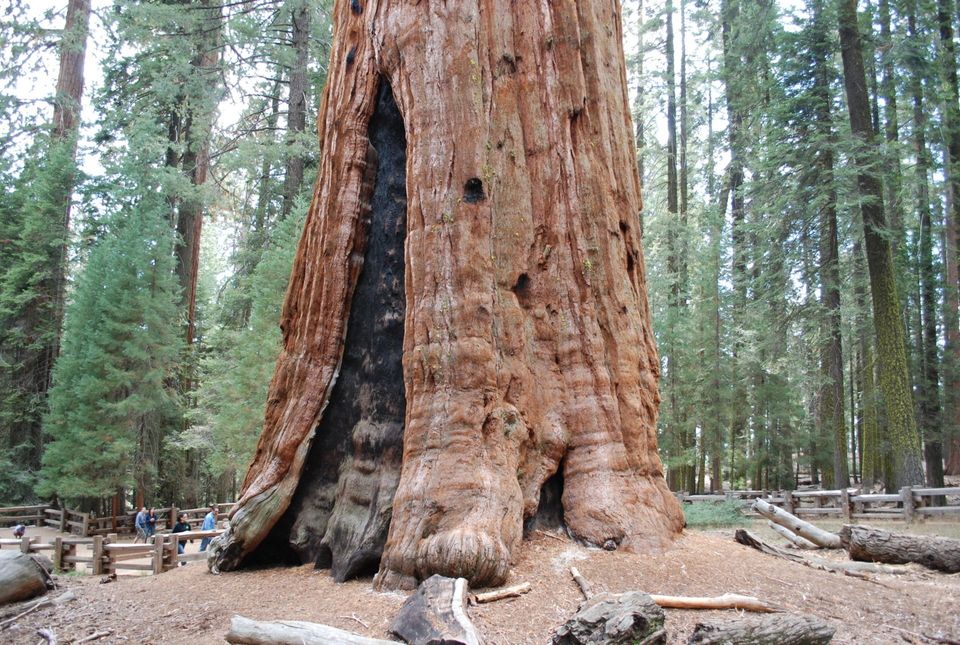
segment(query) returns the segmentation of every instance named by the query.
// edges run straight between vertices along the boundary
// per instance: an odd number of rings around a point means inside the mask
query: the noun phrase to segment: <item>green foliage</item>
[[[196,423],[185,438],[189,444],[202,446],[209,457],[209,465],[215,477],[227,473],[242,473],[251,458],[262,427],[267,390],[280,349],[281,339],[279,326],[280,312],[303,222],[303,216],[287,218],[277,226],[261,259],[250,276],[238,288],[250,296],[251,309],[248,323],[240,329],[222,328],[212,331],[201,367],[201,386],[197,395]]]
[[[687,528],[711,528],[741,526],[748,525],[749,521],[742,513],[746,503],[736,500],[728,500],[723,502],[709,503],[700,502],[683,505]]]
[[[172,234],[165,217],[165,205],[160,194],[140,200],[108,223],[106,236],[94,248],[78,281],[75,296],[66,314],[62,357],[56,364],[48,414],[44,426],[51,439],[44,454],[39,493],[67,498],[111,495],[119,489],[144,485],[151,480],[159,451],[159,438],[178,425],[179,405],[174,383],[180,349],[177,303],[178,294],[172,267]]]

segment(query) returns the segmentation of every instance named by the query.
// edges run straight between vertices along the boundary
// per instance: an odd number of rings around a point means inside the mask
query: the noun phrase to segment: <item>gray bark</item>
[[[731,620],[703,622],[697,624],[688,643],[692,645],[759,645],[766,644],[789,645],[816,645],[828,643],[832,640],[835,629],[818,618],[788,614],[779,614],[760,617],[754,617]]]
[[[845,525],[840,532],[840,539],[853,560],[894,564],[918,563],[928,568],[950,573],[960,573],[960,540],[936,536],[910,535],[862,526]]]

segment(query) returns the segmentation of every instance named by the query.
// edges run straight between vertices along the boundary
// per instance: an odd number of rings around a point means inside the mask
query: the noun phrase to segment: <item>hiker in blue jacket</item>
[[[210,507],[210,512],[208,512],[204,518],[201,530],[206,531],[210,531],[215,529],[217,520],[218,508],[215,504]],[[209,537],[204,537],[201,542],[200,550],[201,552],[206,551],[207,547],[212,539]]]

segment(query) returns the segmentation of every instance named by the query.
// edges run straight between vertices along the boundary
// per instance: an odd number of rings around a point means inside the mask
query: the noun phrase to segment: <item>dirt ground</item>
[[[960,639],[960,576],[919,571],[903,576],[877,576],[874,582],[820,571],[765,555],[733,542],[733,529],[706,531],[688,530],[667,553],[651,556],[587,549],[555,536],[537,534],[523,545],[509,583],[530,582],[534,590],[523,597],[469,608],[469,612],[486,644],[547,644],[553,631],[576,611],[581,595],[568,572],[575,565],[598,592],[639,590],[661,594],[710,596],[730,592],[756,596],[795,612],[817,615],[836,627],[835,644],[933,642],[923,636]],[[217,576],[208,573],[203,563],[195,563],[161,575],[125,576],[106,585],[90,575],[60,575],[60,587],[73,590],[79,599],[63,607],[34,612],[0,634],[0,642],[37,644],[37,628],[52,629],[64,644],[101,630],[112,634],[96,643],[221,643],[234,613],[261,620],[290,619],[320,622],[370,636],[389,638],[387,628],[406,596],[401,593],[373,593],[369,579],[336,585],[326,572],[308,566],[227,573]],[[667,610],[669,643],[684,643],[699,619],[732,617],[736,612]],[[922,532],[939,532],[933,523],[922,525]],[[770,533],[756,529],[772,542],[783,544]],[[955,532],[955,523],[945,533]]]

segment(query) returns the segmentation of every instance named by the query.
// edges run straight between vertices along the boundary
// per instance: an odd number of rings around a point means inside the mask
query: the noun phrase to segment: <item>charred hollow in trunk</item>
[[[369,204],[362,268],[351,303],[343,356],[338,376],[305,463],[303,474],[289,509],[253,557],[260,562],[316,562],[318,568],[331,568],[336,581],[376,572],[389,526],[392,502],[400,472],[405,403],[402,363],[405,305],[404,282],[404,241],[406,229],[406,145],[403,122],[388,82],[381,80],[375,110],[369,124],[368,177],[376,173],[371,187],[366,181]]]

